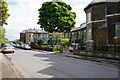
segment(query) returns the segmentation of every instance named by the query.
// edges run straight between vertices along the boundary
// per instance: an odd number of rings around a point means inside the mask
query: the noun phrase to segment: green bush
[[[63,38],[65,39],[61,39],[60,44],[64,46],[67,45],[69,45],[69,39],[67,38]]]
[[[78,41],[78,43],[83,43],[83,39],[79,38]]]
[[[54,44],[54,40],[51,38],[46,42],[49,44]]]
[[[36,43],[32,42],[30,44],[31,47],[34,47]]]
[[[21,42],[18,42],[19,45],[20,43],[20,45],[25,43]]]
[[[40,45],[44,44],[44,43],[43,39],[41,39],[37,41],[37,44]]]
[[[43,45],[40,47],[47,48],[54,48],[52,46],[48,45]]]
[[[60,45],[54,45],[54,51],[59,51],[60,49]]]
[[[40,46],[38,45],[34,45],[35,48],[40,48]]]

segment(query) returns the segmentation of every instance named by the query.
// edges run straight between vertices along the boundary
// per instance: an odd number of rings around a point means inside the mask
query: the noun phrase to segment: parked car
[[[11,44],[15,47],[17,45],[15,44]]]
[[[21,43],[20,48],[24,48],[24,44],[22,44]]]
[[[10,52],[14,53],[15,48],[11,45],[4,45],[2,48],[2,53]]]
[[[30,49],[32,48],[28,45],[24,45],[23,48],[26,49]]]
[[[20,44],[16,44],[16,47],[19,48],[20,48]]]

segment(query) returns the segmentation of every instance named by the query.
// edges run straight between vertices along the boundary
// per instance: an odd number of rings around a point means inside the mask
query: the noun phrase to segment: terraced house
[[[20,41],[25,43],[36,42],[38,40],[43,39],[44,43],[48,43],[47,42],[49,38],[48,33],[43,30],[37,29],[29,29],[27,30],[23,30],[20,34]]]
[[[120,49],[117,48],[120,48],[120,0],[116,0],[116,3],[115,1],[113,2],[106,2],[106,0],[94,0],[84,9],[86,13],[86,20],[87,26],[86,24],[87,32],[87,38],[86,36],[87,40],[86,42],[87,48],[87,50],[96,50],[113,51],[119,51]]]
[[[72,36],[71,34],[72,38],[70,39],[72,39],[72,43],[79,43],[79,39],[81,39],[83,42],[83,44],[86,44],[86,23],[84,23],[79,26],[81,27],[77,27],[72,30]]]

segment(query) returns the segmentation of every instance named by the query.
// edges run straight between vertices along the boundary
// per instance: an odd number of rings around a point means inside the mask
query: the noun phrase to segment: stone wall
[[[94,5],[92,7],[92,21],[103,20],[105,19],[105,3],[100,3],[102,4]]]

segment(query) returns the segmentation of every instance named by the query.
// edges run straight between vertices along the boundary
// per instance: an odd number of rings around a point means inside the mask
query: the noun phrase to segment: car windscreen
[[[27,47],[31,47],[29,45],[25,45]]]
[[[14,47],[11,45],[7,45],[4,47]]]

